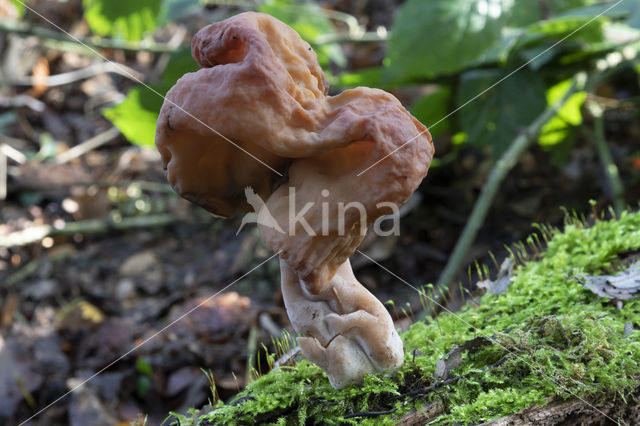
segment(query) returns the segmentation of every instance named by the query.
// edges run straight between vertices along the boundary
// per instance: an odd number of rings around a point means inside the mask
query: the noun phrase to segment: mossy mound
[[[581,274],[593,275],[616,272],[624,267],[623,257],[636,256],[640,245],[640,213],[623,213],[619,219],[606,221],[600,220],[588,227],[578,220],[568,220],[563,232],[554,231],[544,252],[513,270],[510,285],[502,295],[488,294],[454,314],[445,313],[414,324],[403,335],[407,358],[400,371],[384,376],[367,376],[362,384],[352,385],[340,391],[332,389],[320,368],[303,360],[294,366],[275,369],[252,383],[234,401],[172,418],[182,424],[251,424],[262,423],[283,425],[308,424],[394,424],[407,413],[423,409],[429,402],[438,402],[442,408],[433,422],[437,424],[477,423],[514,413],[533,404],[543,405],[554,399],[581,398],[594,405],[627,398],[637,390],[640,368],[640,299],[626,301],[621,307],[586,290],[575,276]],[[455,347],[478,336],[488,338],[483,345],[465,353],[463,362],[451,371],[449,379],[433,379],[437,361]]]

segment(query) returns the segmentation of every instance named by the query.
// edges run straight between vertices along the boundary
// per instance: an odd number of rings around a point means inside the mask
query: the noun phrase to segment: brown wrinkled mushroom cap
[[[364,237],[364,230],[378,218],[390,212],[386,202],[399,207],[414,192],[426,174],[434,152],[430,134],[424,126],[410,115],[395,97],[381,90],[360,87],[327,97],[327,83],[313,50],[289,26],[266,14],[247,12],[201,29],[192,40],[192,54],[203,69],[184,75],[168,93],[157,123],[156,142],[171,185],[179,194],[218,215],[229,216],[248,209],[244,189],[250,186],[266,203],[257,215],[260,231],[267,244],[281,257],[282,287],[288,312],[295,330],[309,336],[298,340],[306,356],[325,370],[336,388],[358,380],[366,373],[400,366],[404,356],[402,343],[385,308],[354,277],[348,259]],[[304,211],[304,224],[292,221],[292,212]],[[351,202],[363,206],[365,219],[357,208],[349,208]]]
[[[326,79],[318,63],[316,54],[291,28],[266,14],[245,13],[207,27],[197,33],[192,42],[192,54],[202,68],[196,72],[185,74],[167,94],[157,124],[156,141],[170,183],[179,194],[218,215],[227,216],[247,209],[242,189],[250,185],[263,199],[269,195],[271,184],[279,175],[219,135],[224,136],[277,171],[284,172],[288,157],[303,156],[321,149],[313,144],[314,135],[309,134],[317,115],[322,115],[321,105],[316,105],[316,100],[324,98],[327,88]]]

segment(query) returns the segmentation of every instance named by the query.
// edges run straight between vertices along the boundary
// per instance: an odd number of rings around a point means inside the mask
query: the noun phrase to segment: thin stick
[[[116,138],[120,133],[116,127],[113,127],[101,133],[100,133],[62,153],[56,157],[56,164],[62,164],[67,163],[73,159],[83,155],[92,150]]]
[[[36,112],[43,112],[45,109],[45,104],[41,101],[30,96],[26,94],[19,94],[21,95],[9,96],[0,95],[0,106],[4,107],[15,108],[26,107]]]
[[[573,84],[559,101],[545,109],[528,127],[515,138],[508,149],[497,162],[490,174],[475,205],[462,233],[445,267],[438,280],[438,286],[446,286],[451,282],[457,273],[486,216],[500,185],[510,170],[514,167],[521,156],[535,139],[542,126],[548,122],[574,93],[585,86],[585,73],[579,73],[573,80]]]
[[[625,205],[623,197],[623,186],[618,169],[614,161],[606,140],[604,127],[603,110],[595,101],[590,101],[586,104],[593,119],[593,131],[587,133],[590,133],[590,137],[594,142],[610,189],[614,208],[616,215],[620,215]],[[594,214],[594,220],[598,219]]]
[[[7,193],[7,169],[8,171],[7,157],[4,152],[0,150],[0,200],[6,199]]]
[[[93,77],[93,76],[109,72],[117,74],[135,81],[145,79],[143,74],[131,68],[121,64],[115,65],[110,62],[97,62],[86,67],[67,72],[49,76],[43,79],[39,78],[38,79],[29,76],[13,79],[9,84],[25,86],[33,86],[36,82],[49,87],[64,85]]]
[[[12,160],[19,164],[24,164],[27,159],[25,155],[21,152],[6,143],[2,143],[4,144],[0,144],[0,152],[7,157]],[[0,135],[0,140],[7,139],[11,138],[6,138]]]
[[[35,36],[43,39],[52,40],[58,42],[60,50],[64,50],[65,45],[71,45],[74,50],[78,49],[78,41],[71,38],[61,33],[50,30],[46,28],[34,25],[21,21],[14,21],[6,19],[0,19],[0,32],[10,33],[28,36]],[[96,37],[89,38],[81,38],[81,43],[92,48],[99,49],[112,49],[130,51],[147,51],[155,53],[175,52],[175,48],[153,42],[132,42],[116,39],[108,39]]]
[[[111,230],[123,231],[124,230],[146,228],[160,227],[168,225],[179,220],[177,216],[166,214],[157,214],[144,216],[123,218],[121,221],[101,220],[87,220],[67,223],[62,228],[56,228],[50,225],[44,225],[27,228],[21,231],[17,231],[4,236],[0,236],[0,247],[4,247],[8,248],[25,245],[38,242],[47,237],[81,234],[96,234],[105,233]]]

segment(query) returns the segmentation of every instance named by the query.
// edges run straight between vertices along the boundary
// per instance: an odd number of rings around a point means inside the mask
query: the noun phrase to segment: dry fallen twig
[[[147,216],[123,218],[121,221],[101,220],[90,220],[66,223],[62,228],[56,228],[50,225],[45,225],[32,227],[11,233],[5,236],[0,236],[0,246],[8,248],[22,246],[40,241],[45,238],[63,235],[86,234],[99,234],[114,230],[120,231],[133,229],[159,227],[166,226],[180,219],[176,216],[167,214],[156,214]]]
[[[122,64],[110,62],[97,62],[86,67],[63,73],[48,76],[44,78],[36,78],[31,76],[27,76],[13,79],[9,84],[25,86],[32,86],[36,84],[41,84],[50,87],[63,85],[90,78],[103,73],[115,73],[119,75],[130,79],[137,82],[143,81],[146,76],[132,68]]]
[[[153,42],[133,42],[117,39],[108,39],[96,37],[74,39],[62,33],[21,21],[15,21],[7,19],[0,19],[0,32],[10,33],[28,36],[35,36],[43,39],[55,41],[57,47],[61,50],[68,48],[75,51],[80,50],[95,54],[94,49],[115,49],[129,51],[148,51],[154,53],[163,53],[175,51],[175,48]]]
[[[500,359],[500,360],[481,369],[472,371],[460,376],[452,377],[448,379],[437,382],[429,386],[404,393],[393,398],[392,400],[400,400],[408,397],[408,403],[419,397],[425,396],[429,393],[441,387],[452,384],[457,383],[459,380],[467,378],[475,374],[482,373],[487,370],[499,366],[505,361],[505,357]],[[394,413],[396,409],[395,407],[391,409],[382,411],[369,411],[352,413],[344,416],[344,418],[367,417],[372,417]]]
[[[62,164],[67,163],[73,159],[83,155],[92,150],[116,138],[120,133],[116,127],[113,127],[103,132],[98,134],[87,140],[60,154],[56,158],[56,164]]]

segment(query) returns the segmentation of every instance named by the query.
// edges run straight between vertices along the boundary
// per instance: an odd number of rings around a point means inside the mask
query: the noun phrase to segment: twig
[[[88,152],[112,140],[120,134],[119,130],[115,127],[113,127],[73,147],[57,156],[55,162],[58,164],[63,164],[72,160],[73,159],[83,155]]]
[[[30,96],[25,94],[22,94],[9,97],[0,95],[0,106],[5,107],[16,108],[25,106],[36,112],[43,112],[45,108],[45,104],[41,101]]]
[[[452,384],[469,377],[475,374],[482,373],[489,369],[494,368],[502,364],[507,358],[503,357],[496,362],[480,369],[471,371],[463,375],[454,377],[437,382],[432,385],[408,392],[394,397],[393,400],[400,400],[409,397],[409,401],[413,401],[417,397],[427,394],[441,387]],[[366,411],[348,414],[343,417],[345,418],[362,417],[371,417],[395,413],[394,412],[398,409],[394,408],[382,411]]]
[[[259,315],[259,323],[269,334],[275,338],[280,338],[281,336],[282,329],[275,323],[271,317],[267,312],[264,312]]]
[[[497,162],[487,179],[480,195],[448,261],[438,280],[438,286],[448,286],[455,276],[464,260],[470,246],[474,241],[478,231],[484,220],[500,185],[509,172],[516,164],[520,157],[535,139],[535,137],[546,122],[550,120],[573,94],[585,86],[585,73],[579,73],[574,78],[571,86],[559,101],[545,109],[528,127],[515,138],[508,149]]]
[[[424,395],[433,391],[441,387],[455,383],[462,379],[464,379],[478,373],[482,373],[489,369],[499,366],[507,359],[503,357],[494,363],[484,367],[478,370],[471,371],[463,375],[449,378],[448,379],[437,382],[432,385],[406,393],[395,398],[399,399],[401,397],[413,396],[417,396]]]
[[[90,65],[86,67],[67,72],[49,76],[45,78],[36,78],[28,76],[15,79],[9,82],[14,85],[32,86],[36,83],[50,87],[63,85],[86,79],[104,73],[112,72],[138,82],[144,79],[144,74],[122,64],[115,64],[111,62],[98,62]]]
[[[7,193],[7,180],[8,168],[7,157],[3,151],[0,151],[0,200],[6,199]]]
[[[130,51],[148,51],[154,53],[162,53],[173,52],[175,48],[153,42],[144,41],[142,42],[134,42],[96,37],[90,37],[80,38],[81,45],[75,40],[59,32],[53,31],[46,28],[34,25],[21,21],[16,21],[5,19],[0,19],[0,32],[16,34],[27,36],[35,36],[44,39],[51,40],[58,42],[60,50],[64,50],[68,47],[74,50],[82,49],[91,52],[83,44],[95,49],[112,49]]]
[[[366,411],[353,413],[343,416],[343,418],[366,417],[372,417],[390,414],[394,413],[394,412],[398,409],[394,407],[394,408],[388,410],[380,411]]]
[[[17,163],[20,164],[24,164],[27,159],[25,155],[21,152],[9,145],[5,143],[0,144],[0,152]],[[5,137],[4,135],[0,135],[0,140],[5,139],[11,140],[12,138]]]
[[[8,158],[11,159],[19,164],[23,164],[26,160],[26,156],[19,151],[9,145],[3,142],[0,146],[0,200],[6,199],[7,193]],[[2,135],[0,135],[0,141],[6,138]]]
[[[121,231],[136,229],[141,229],[166,226],[180,219],[176,216],[168,214],[158,214],[145,216],[124,218],[120,221],[104,220],[90,220],[73,222],[67,223],[60,228],[56,228],[50,225],[44,225],[32,227],[11,233],[5,236],[0,236],[0,247],[4,247],[8,248],[25,245],[38,242],[47,237],[64,236],[68,236],[76,234],[99,234],[108,232],[112,230]]]
[[[36,272],[44,260],[47,259],[54,263],[62,262],[63,261],[72,255],[71,249],[65,248],[65,249],[57,251],[47,255],[47,257],[39,257],[30,261],[18,270],[7,277],[0,286],[2,288],[7,289],[28,278]]]
[[[603,109],[597,102],[591,100],[587,102],[587,107],[593,119],[593,131],[591,132],[585,129],[585,133],[590,133],[589,138],[594,141],[602,166],[604,170],[607,182],[611,190],[611,194],[615,213],[619,216],[624,208],[623,189],[623,185],[619,175],[618,169],[614,161],[606,141],[604,128]]]

